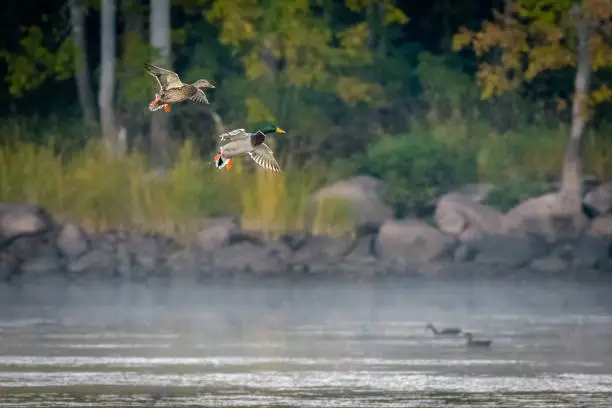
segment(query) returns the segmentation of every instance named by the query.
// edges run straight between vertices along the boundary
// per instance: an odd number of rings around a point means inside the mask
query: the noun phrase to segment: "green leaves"
[[[207,20],[219,26],[221,43],[231,46],[242,61],[246,76],[251,80],[280,82],[287,87],[309,88],[334,94],[347,103],[365,102],[374,103],[382,91],[378,84],[368,82],[351,72],[354,67],[372,63],[373,57],[368,45],[372,28],[365,22],[359,22],[339,30],[332,29],[328,20],[332,11],[330,1],[300,0],[271,0],[264,2],[253,0],[212,0],[211,8],[206,14]],[[406,23],[407,17],[388,0],[384,5],[385,15],[385,24]],[[379,6],[379,2],[371,0],[347,0],[346,7],[353,12],[360,12],[369,7]],[[313,10],[315,6],[323,8],[322,12]]]
[[[72,77],[74,70],[74,47],[70,38],[66,38],[59,43],[59,47],[55,50],[48,48],[41,28],[37,26],[21,27],[22,35],[19,43],[22,49],[22,53],[12,54],[5,51],[0,51],[0,57],[6,62],[8,69],[6,79],[9,84],[9,92],[15,97],[22,97],[24,93],[38,88],[51,78],[62,80]]]
[[[469,47],[482,59],[476,78],[482,90],[482,98],[486,99],[515,89],[523,83],[534,80],[544,72],[558,70],[574,66],[577,58],[576,41],[576,27],[571,12],[576,5],[581,5],[583,13],[598,29],[593,32],[589,43],[591,54],[593,71],[612,67],[612,50],[608,33],[612,32],[612,23],[610,19],[612,12],[612,3],[605,0],[519,0],[508,7],[505,13],[495,12],[493,22],[484,21],[480,32],[472,32],[462,27],[453,39],[453,51]],[[600,89],[593,96],[593,103],[599,103],[607,98],[606,93]],[[497,53],[498,57],[494,58],[493,53]]]

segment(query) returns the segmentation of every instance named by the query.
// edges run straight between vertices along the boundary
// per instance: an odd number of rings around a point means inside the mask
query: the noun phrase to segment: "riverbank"
[[[244,228],[237,216],[198,220],[198,235],[188,244],[163,235],[114,230],[90,234],[75,221],[61,222],[42,208],[29,204],[0,204],[0,280],[7,282],[29,282],[56,278],[72,281],[105,281],[130,282],[173,281],[192,282],[282,279],[348,280],[364,281],[406,277],[466,279],[510,277],[559,277],[595,279],[612,273],[611,258],[612,206],[604,203],[603,185],[596,188],[584,200],[598,215],[592,219],[583,215],[564,216],[558,194],[552,193],[529,199],[504,214],[483,203],[480,189],[468,188],[442,196],[436,205],[434,226],[420,219],[395,219],[375,191],[376,181],[368,178],[358,177],[324,188],[310,199],[316,200],[324,198],[344,199],[353,217],[356,233],[344,237],[317,235],[305,232],[286,233],[277,238],[268,238],[264,232]]]

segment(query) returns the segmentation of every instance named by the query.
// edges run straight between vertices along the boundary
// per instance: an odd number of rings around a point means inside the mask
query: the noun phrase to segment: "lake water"
[[[612,407],[612,285],[577,283],[444,283],[406,282],[382,285],[312,284],[148,288],[144,287],[56,287],[0,288],[0,407],[490,407]],[[435,338],[423,328],[428,321],[441,326],[458,326],[494,341],[490,349],[467,349],[463,338]]]

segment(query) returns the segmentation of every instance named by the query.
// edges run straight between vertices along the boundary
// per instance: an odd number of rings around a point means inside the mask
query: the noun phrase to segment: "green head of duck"
[[[259,129],[258,130],[265,134],[275,133],[279,133],[281,134],[286,133],[286,131],[273,124],[269,124],[264,126],[263,126]]]

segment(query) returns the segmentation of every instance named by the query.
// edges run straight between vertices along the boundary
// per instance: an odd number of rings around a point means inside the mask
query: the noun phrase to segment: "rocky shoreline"
[[[312,279],[366,281],[405,277],[445,279],[556,277],[594,278],[612,275],[612,185],[603,184],[595,187],[585,197],[584,202],[596,216],[590,219],[582,214],[569,215],[563,212],[563,198],[557,192],[531,198],[504,214],[483,204],[483,186],[471,186],[443,196],[436,202],[435,227],[419,219],[395,219],[381,197],[379,181],[361,176],[326,187],[312,197],[313,201],[330,198],[346,200],[357,227],[357,237],[342,238],[299,232],[286,234],[276,240],[266,239],[260,232],[244,230],[238,217],[225,217],[203,220],[195,242],[184,246],[167,236],[139,234],[133,231],[109,231],[102,234],[90,235],[75,222],[59,223],[45,210],[35,205],[22,203],[0,204],[0,282],[30,282],[58,278],[70,281],[165,282],[191,282],[257,280],[275,279],[288,280]]]

